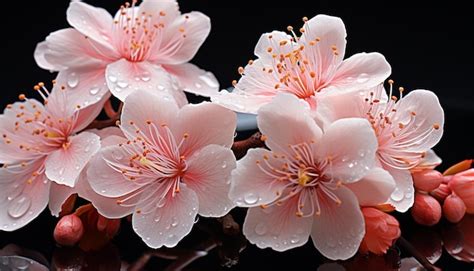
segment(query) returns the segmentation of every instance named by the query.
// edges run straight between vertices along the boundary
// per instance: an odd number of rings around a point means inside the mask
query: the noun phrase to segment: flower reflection
[[[152,249],[139,252],[138,257],[133,250],[139,248],[131,248],[125,245],[121,251],[111,243],[98,251],[86,252],[78,248],[57,247],[54,251],[50,265],[41,253],[23,249],[15,245],[9,245],[0,250],[0,271],[18,270],[18,266],[30,265],[27,270],[37,271],[56,270],[127,270],[131,271],[154,270],[174,271],[181,270],[211,270],[238,265],[241,252],[246,248],[247,242],[243,236],[240,228],[231,215],[218,220],[202,219],[196,224],[193,232],[179,247],[173,248]],[[324,262],[315,263],[318,271],[345,270],[423,270],[423,266],[416,260],[416,253],[425,257],[432,263],[440,267],[448,266],[460,271],[466,264],[474,261],[474,216],[468,215],[458,224],[444,224],[438,228],[413,227],[409,229],[408,246],[402,241],[391,247],[385,255],[366,255],[358,254],[354,257],[346,261]],[[255,264],[272,265],[267,262],[255,262]],[[254,255],[249,259],[254,259],[262,255]],[[448,253],[443,253],[443,246]],[[202,261],[205,257],[209,261]],[[439,270],[436,266],[433,270]]]

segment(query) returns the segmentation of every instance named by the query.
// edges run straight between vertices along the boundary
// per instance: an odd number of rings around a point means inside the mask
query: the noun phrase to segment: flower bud
[[[392,216],[377,209],[368,207],[366,208],[362,208],[362,212],[364,216],[365,222],[366,232],[359,249],[362,253],[366,253],[371,252],[378,255],[386,254],[388,248],[390,248],[395,240],[400,237],[401,232],[399,226],[399,222]]]
[[[70,214],[72,215],[67,215],[61,218],[55,227],[53,235],[56,242],[61,245],[68,246],[74,246],[82,237],[84,233],[84,228],[82,222],[80,218],[74,214]]]
[[[441,211],[441,207],[439,203],[436,199],[431,196],[426,194],[416,193],[413,208],[412,206],[411,212],[413,219],[419,224],[427,226],[432,226],[436,224],[440,221],[442,212]]]
[[[443,206],[443,214],[445,218],[449,221],[453,223],[458,223],[464,216],[466,212],[466,207],[463,201],[459,197],[454,194],[450,194],[445,200]]]
[[[439,187],[430,192],[431,197],[432,196],[439,201],[442,202],[446,199],[446,197],[450,195],[452,192],[448,185],[446,184],[441,184]]]
[[[470,169],[459,173],[453,176],[449,184],[450,189],[460,198],[462,199],[466,207],[466,212],[470,214],[474,214],[474,169]]]
[[[443,179],[443,175],[438,171],[434,170],[425,170],[421,171],[415,172],[411,175],[413,176],[414,185],[416,189],[422,191],[429,192],[437,188],[441,183]]]

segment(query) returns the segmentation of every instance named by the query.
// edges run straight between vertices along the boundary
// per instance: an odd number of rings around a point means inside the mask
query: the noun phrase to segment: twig
[[[237,159],[239,159],[245,156],[248,150],[252,148],[257,148],[264,147],[265,145],[264,141],[262,139],[262,135],[259,131],[247,139],[239,141],[234,142],[232,146],[232,150]]]
[[[426,270],[431,271],[436,271],[441,270],[429,262],[426,257],[425,257],[412,245],[405,239],[405,238],[401,237],[397,240],[398,245],[401,247],[414,257]]]

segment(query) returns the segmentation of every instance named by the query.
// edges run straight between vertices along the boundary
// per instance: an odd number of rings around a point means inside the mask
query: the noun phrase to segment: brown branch
[[[402,237],[401,237],[397,240],[397,244],[405,250],[415,258],[426,270],[431,271],[440,271],[441,269],[435,266],[428,261],[426,257],[425,257],[412,245],[407,240]]]
[[[115,118],[106,120],[96,120],[91,123],[86,129],[86,130],[91,129],[101,129],[109,127],[115,126],[117,121],[119,120],[119,116],[118,114]]]
[[[265,146],[265,144],[263,140],[262,139],[262,135],[259,131],[247,139],[239,141],[234,142],[232,146],[232,150],[237,159],[239,159],[245,156],[248,150],[252,148],[260,148]]]

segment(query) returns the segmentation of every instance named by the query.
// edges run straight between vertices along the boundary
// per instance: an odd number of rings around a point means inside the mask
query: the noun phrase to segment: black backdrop
[[[357,1],[349,6],[343,3],[334,4],[329,1],[293,1],[280,4],[276,1],[259,1],[260,9],[242,1],[217,1],[213,2],[184,0],[179,3],[183,12],[198,10],[208,15],[212,22],[211,34],[192,62],[207,70],[214,72],[223,87],[229,86],[232,79],[237,79],[237,67],[246,63],[253,55],[254,46],[262,33],[274,30],[285,30],[288,24],[298,27],[303,16],[311,17],[319,13],[342,17],[346,25],[348,36],[347,56],[364,51],[368,52],[377,51],[385,55],[393,70],[392,80],[409,90],[420,88],[432,90],[439,95],[446,114],[445,135],[436,149],[445,162],[445,167],[459,160],[474,157],[474,147],[470,130],[474,116],[473,61],[472,17],[468,7],[451,1],[438,4],[432,2],[415,6],[395,2],[381,1],[378,5],[366,4]],[[16,100],[19,93],[23,92],[33,96],[32,86],[39,81],[53,80],[54,75],[37,67],[32,55],[37,42],[41,41],[52,31],[67,27],[65,11],[69,0],[43,1],[10,1],[2,3],[0,39],[1,56],[1,96],[0,103],[2,107]],[[44,224],[48,219],[43,218],[13,235],[0,232],[0,247],[8,242],[17,240],[28,243],[34,238],[48,239],[53,226]],[[123,1],[119,0],[85,0],[91,4],[103,7],[114,13]],[[291,252],[282,258],[291,259],[296,252]],[[46,252],[53,245],[49,243],[41,249]],[[131,237],[135,243],[140,241],[136,238]]]

